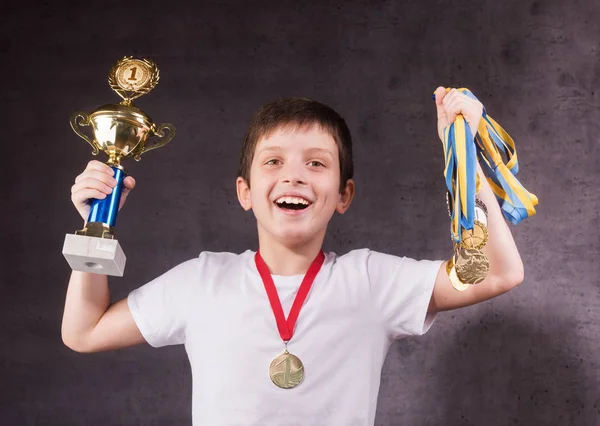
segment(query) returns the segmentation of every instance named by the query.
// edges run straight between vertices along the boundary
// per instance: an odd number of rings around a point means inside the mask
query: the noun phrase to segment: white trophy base
[[[81,235],[67,234],[65,239],[62,253],[73,270],[113,276],[123,276],[126,258],[117,240],[100,238]]]

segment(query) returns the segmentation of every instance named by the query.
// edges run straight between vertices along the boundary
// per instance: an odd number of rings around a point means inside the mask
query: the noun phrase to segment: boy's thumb
[[[437,117],[438,121],[437,125],[438,131],[438,135],[442,140],[443,138],[444,129],[448,126],[448,118],[442,101],[446,94],[446,89],[441,86],[436,89],[435,94],[435,98],[437,113]]]
[[[134,188],[136,184],[136,183],[135,179],[131,176],[127,176],[124,180],[123,182],[124,186],[124,190],[126,190],[128,191]]]

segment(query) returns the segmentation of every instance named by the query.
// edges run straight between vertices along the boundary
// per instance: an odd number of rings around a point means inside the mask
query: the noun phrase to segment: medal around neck
[[[269,366],[269,376],[275,385],[284,389],[294,388],[304,380],[304,366],[298,357],[288,352],[287,346],[294,334],[296,321],[314,281],[325,259],[325,254],[321,250],[313,261],[304,277],[292,304],[288,317],[285,317],[277,291],[268,267],[262,258],[259,249],[255,256],[255,264],[263,282],[268,299],[271,306],[280,336],[285,345],[285,352],[274,359]]]
[[[90,199],[91,208],[86,226],[74,234],[67,234],[63,248],[63,254],[73,270],[119,276],[123,275],[126,258],[115,236],[114,230],[123,187],[123,181],[127,175],[125,168],[120,163],[131,156],[137,161],[141,160],[141,155],[165,145],[175,137],[175,127],[169,123],[156,125],[147,114],[132,105],[133,100],[149,92],[157,85],[159,78],[159,71],[155,63],[147,59],[136,59],[126,56],[120,60],[111,68],[108,78],[109,85],[123,100],[118,104],[109,104],[101,106],[91,113],[77,112],[71,116],[70,123],[73,130],[93,148],[92,154],[96,155],[102,150],[108,157],[106,164],[113,169],[117,185],[105,199]],[[91,135],[84,133],[84,129],[90,129]]]
[[[304,367],[301,361],[297,356],[290,354],[286,348],[285,352],[274,359],[269,366],[269,375],[273,383],[279,387],[285,389],[294,388],[302,382],[304,378]]]

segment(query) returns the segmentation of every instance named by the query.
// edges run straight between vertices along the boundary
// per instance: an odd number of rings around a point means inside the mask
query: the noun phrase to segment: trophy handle
[[[145,145],[134,157],[135,161],[140,161],[141,155],[147,153],[147,152],[161,147],[165,145],[172,140],[175,135],[176,130],[173,124],[169,123],[162,123],[157,128],[153,125],[152,131],[153,135],[159,138],[159,141],[149,146]],[[165,136],[165,130],[168,130],[168,132]]]
[[[90,125],[90,121],[89,116],[87,113],[79,111],[74,113],[71,117],[70,124],[73,130],[76,134],[87,142],[92,146],[93,150],[92,154],[96,155],[99,153],[99,149],[96,143],[81,131],[79,127],[85,127]],[[77,120],[81,118],[81,121]]]

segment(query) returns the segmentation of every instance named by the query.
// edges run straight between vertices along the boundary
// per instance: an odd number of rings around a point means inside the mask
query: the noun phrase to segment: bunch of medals
[[[453,238],[454,252],[454,256],[447,262],[446,271],[453,286],[457,291],[465,291],[471,286],[482,282],[486,277],[489,270],[489,260],[482,250],[488,241],[487,218],[487,208],[483,202],[476,198],[475,203],[474,227],[470,230],[462,228],[460,242],[456,243]],[[452,218],[452,213],[451,206],[455,205],[448,190],[446,200],[450,217]]]

